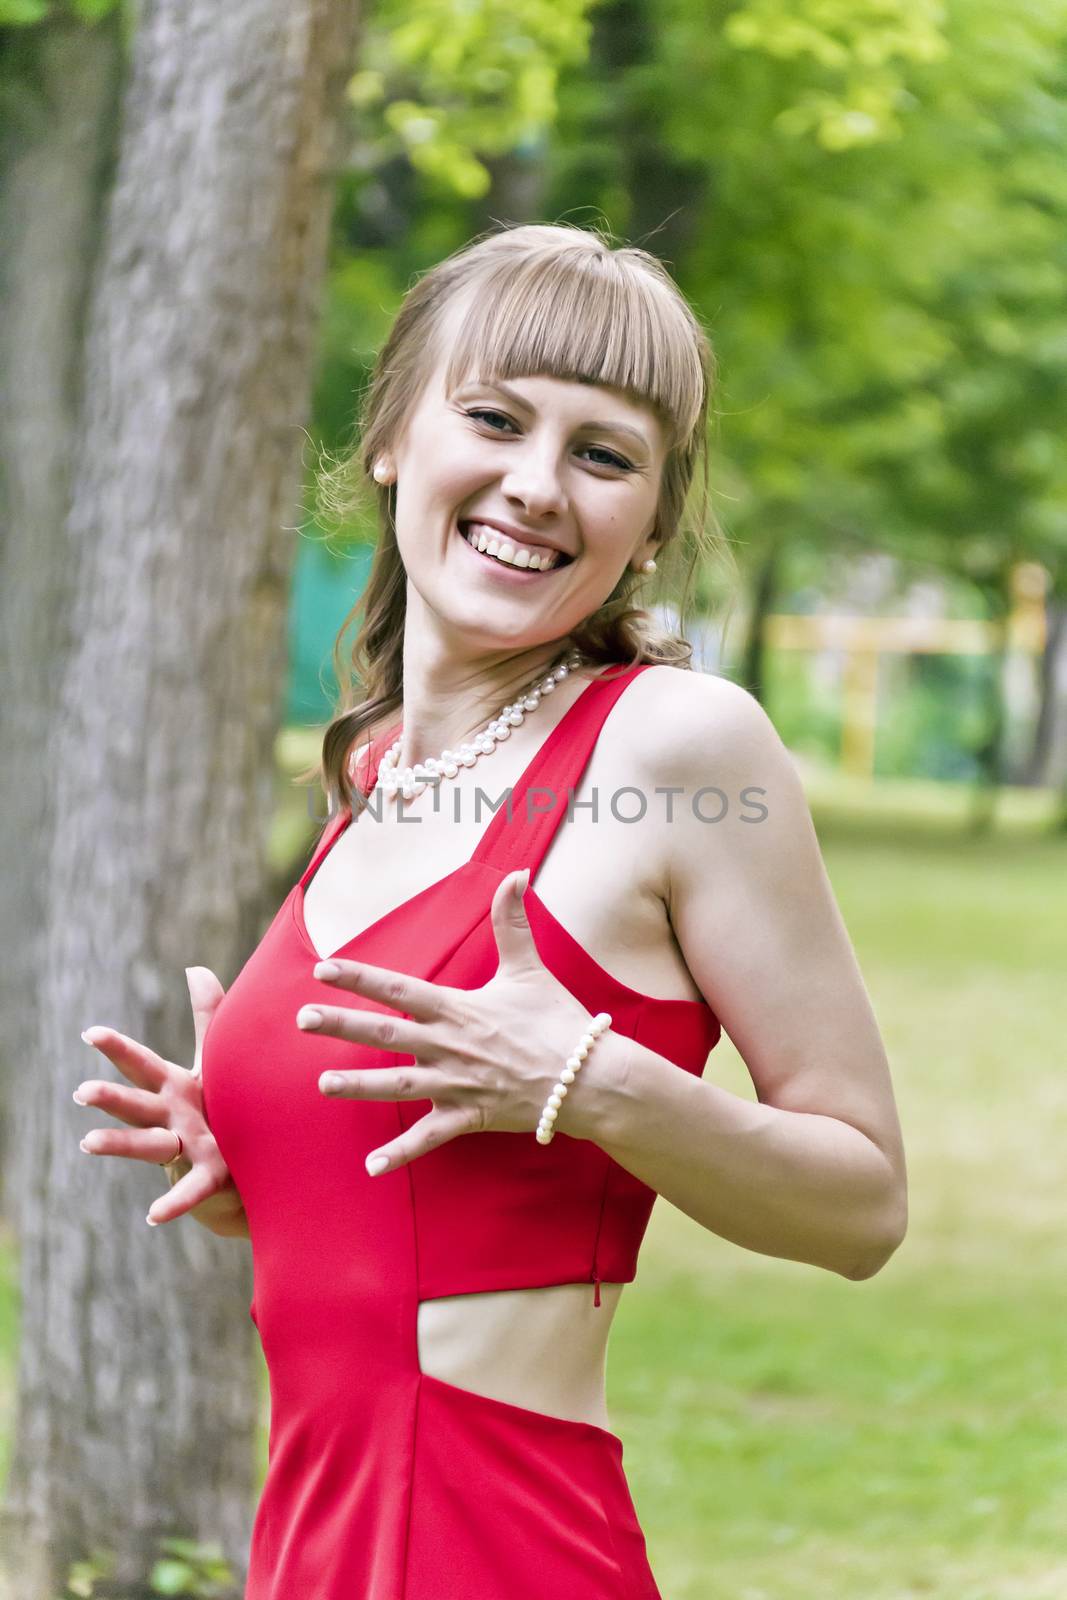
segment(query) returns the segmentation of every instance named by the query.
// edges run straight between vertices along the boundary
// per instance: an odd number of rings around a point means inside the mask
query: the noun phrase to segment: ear
[[[642,542],[635,553],[634,560],[637,564],[650,557],[657,558],[662,542],[658,529],[658,513],[653,518]]]

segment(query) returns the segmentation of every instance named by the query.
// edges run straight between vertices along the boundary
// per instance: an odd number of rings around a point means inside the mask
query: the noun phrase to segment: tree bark
[[[1010,566],[980,583],[989,619],[997,628],[997,641],[989,660],[990,673],[987,696],[987,723],[985,735],[975,753],[978,769],[973,788],[969,829],[977,835],[991,830],[995,821],[997,803],[1003,781],[1003,748],[1006,729],[1005,674],[1008,646],[1008,623],[1011,600],[1009,576]]]
[[[524,224],[537,221],[542,217],[546,178],[543,149],[537,152],[511,151],[481,159],[490,173],[491,184],[487,195],[471,203],[469,214],[469,232],[472,237],[494,228],[502,222],[508,225]]]
[[[755,570],[749,581],[750,603],[737,680],[760,702],[764,704],[767,692],[766,675],[766,620],[776,599],[781,553],[780,543],[775,536],[769,535],[764,547],[759,554]]]
[[[1048,628],[1046,641],[1039,669],[1040,679],[1040,698],[1031,751],[1023,782],[1033,786],[1054,785],[1061,779],[1057,769],[1058,746],[1063,740],[1059,730],[1067,721],[1067,709],[1063,689],[1067,681],[1067,601],[1053,596],[1049,597],[1047,608]]]
[[[662,21],[645,0],[606,0],[592,9],[589,63],[582,80],[588,95],[588,79],[602,91],[583,119],[581,140],[566,153],[555,179],[555,192],[547,196],[549,215],[571,203],[572,196],[612,195],[612,210],[616,215],[620,196],[625,194],[629,208],[618,224],[627,241],[672,264],[675,273],[697,236],[715,174],[708,160],[683,158],[659,134],[661,103],[655,34]]]
[[[34,1037],[17,1073],[22,1318],[17,1426],[7,1509],[18,1543],[19,1600],[51,1600],[73,1560],[97,1547],[115,1551],[115,1593],[148,1596],[147,1574],[162,1534],[219,1540],[242,1577],[246,1566],[257,1408],[247,1247],[211,1238],[188,1219],[150,1231],[143,1215],[166,1181],[149,1166],[82,1155],[78,1137],[111,1119],[75,1108],[70,1093],[81,1079],[111,1075],[79,1039],[81,1028],[104,1021],[178,1061],[191,1059],[192,1027],[182,968],[205,963],[228,984],[263,929],[273,744],[283,703],[284,624],[318,300],[325,266],[339,122],[354,42],[355,0],[143,0],[132,45],[119,150],[86,317],[79,408],[72,427],[69,509],[56,550],[71,601],[46,631],[58,659],[58,714],[39,730],[55,813],[46,833]]]
[[[5,1018],[0,1055],[0,1164],[4,1181],[3,1212],[15,1224],[19,1207],[10,1131],[14,1065],[29,1058],[35,1021],[23,998],[32,991],[54,797],[47,773],[43,732],[56,718],[59,677],[56,626],[66,609],[70,587],[63,526],[69,499],[70,453],[79,405],[81,347],[89,279],[98,241],[100,209],[113,157],[123,54],[117,12],[93,29],[63,20],[40,27],[7,29],[0,52],[0,366],[0,667],[5,692],[0,697],[0,817],[0,863],[5,891],[0,898],[0,1013]]]

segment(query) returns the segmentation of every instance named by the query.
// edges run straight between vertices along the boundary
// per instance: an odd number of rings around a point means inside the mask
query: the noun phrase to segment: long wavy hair
[[[477,237],[419,277],[407,291],[377,358],[359,410],[357,445],[339,459],[323,453],[315,482],[319,522],[351,522],[374,494],[380,533],[365,590],[340,627],[332,653],[340,700],[324,734],[319,763],[300,775],[297,782],[321,781],[329,808],[361,809],[365,801],[350,771],[355,757],[365,758],[372,738],[393,724],[403,701],[402,665],[407,579],[395,535],[395,485],[375,485],[372,465],[398,441],[426,383],[446,354],[445,391],[449,396],[472,375],[487,381],[539,375],[612,387],[654,410],[669,442],[656,508],[657,589],[675,599],[680,630],[684,629],[696,576],[704,564],[734,566],[710,507],[706,434],[716,363],[703,326],[659,259],[637,247],[614,247],[608,234],[566,223],[509,226]],[[567,636],[595,668],[602,664],[649,662],[691,669],[692,647],[682,634],[664,631],[634,596],[649,578],[628,568],[602,604]],[[469,295],[469,311],[449,351],[439,348],[442,323],[457,295]],[[687,514],[698,466],[702,467],[697,511]],[[344,636],[355,620],[360,625],[347,651]]]

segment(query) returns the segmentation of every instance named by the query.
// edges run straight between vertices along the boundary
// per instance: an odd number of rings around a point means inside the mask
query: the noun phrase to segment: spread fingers
[[[386,1101],[432,1099],[434,1093],[440,1093],[442,1086],[441,1074],[429,1069],[414,1067],[402,1067],[356,1071],[327,1071],[320,1076],[319,1087],[323,1093],[336,1098],[354,1098]]]
[[[84,1137],[80,1146],[87,1154],[121,1156],[155,1164],[171,1162],[176,1150],[176,1135],[167,1128],[157,1127],[136,1131],[116,1128],[92,1129]]]
[[[316,962],[313,968],[313,976],[325,985],[348,990],[368,1000],[422,1021],[451,1017],[455,1009],[455,992],[448,987],[395,970],[337,958]]]
[[[425,1026],[388,1012],[336,1007],[317,1004],[302,1006],[296,1014],[296,1023],[299,1028],[384,1050],[405,1054],[416,1055],[425,1050],[429,1040]]]
[[[128,1078],[142,1089],[156,1091],[162,1086],[173,1067],[154,1051],[134,1039],[106,1026],[96,1025],[85,1030],[82,1035],[83,1039],[102,1054]]]
[[[72,1095],[77,1103],[105,1112],[132,1126],[146,1128],[159,1124],[161,1104],[158,1094],[129,1088],[111,1080],[86,1080],[78,1084]]]

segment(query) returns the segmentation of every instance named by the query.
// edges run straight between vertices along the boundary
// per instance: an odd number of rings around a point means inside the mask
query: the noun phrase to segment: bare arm
[[[902,1239],[905,1227],[899,1183],[883,1153],[858,1130],[833,1117],[756,1104],[688,1073],[655,1052],[624,1037],[608,1033],[583,1067],[585,1105],[581,1126],[565,1127],[580,1137],[592,1138],[619,1164],[709,1230],[749,1250],[818,1265],[853,1280],[871,1276],[884,1265]]]
[[[694,979],[747,1064],[759,1100],[755,1103],[693,1076],[638,1043],[608,1032],[583,1068],[582,1094],[567,1102],[575,1134],[593,1139],[626,1169],[710,1230],[752,1251],[816,1264],[852,1279],[870,1277],[888,1260],[907,1232],[906,1161],[886,1054],[857,962],[825,871],[803,791],[789,754],[754,697],[725,680],[664,668],[659,715],[640,758],[650,798],[657,785],[683,785],[668,832],[668,902],[672,928]],[[719,823],[700,821],[691,811],[694,793],[714,786],[726,795],[730,808]],[[722,803],[710,793],[696,804],[712,818]],[[745,787],[766,791],[741,804]]]

